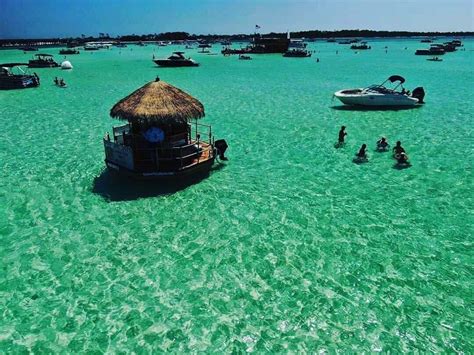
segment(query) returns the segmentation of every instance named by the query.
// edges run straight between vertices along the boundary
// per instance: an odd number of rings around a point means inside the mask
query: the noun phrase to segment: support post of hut
[[[196,137],[197,139],[198,135],[198,127],[197,120],[195,120],[195,127],[196,133],[195,131]]]

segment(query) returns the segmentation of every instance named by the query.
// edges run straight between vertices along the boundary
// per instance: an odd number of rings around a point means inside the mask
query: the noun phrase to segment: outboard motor
[[[414,98],[417,98],[420,104],[423,104],[424,102],[423,100],[425,96],[425,92],[423,88],[424,87],[418,87],[414,89],[411,96]]]
[[[224,155],[226,150],[227,150],[228,146],[225,140],[224,139],[220,139],[220,140],[215,141],[214,145],[220,160],[224,160],[222,161],[228,160],[226,156]]]

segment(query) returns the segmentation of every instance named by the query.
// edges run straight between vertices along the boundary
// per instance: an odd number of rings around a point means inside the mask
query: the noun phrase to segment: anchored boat
[[[29,60],[28,66],[31,68],[47,68],[58,67],[59,65],[58,63],[53,60],[53,56],[49,54],[35,54],[34,59]]]
[[[435,45],[436,46],[432,46],[428,49],[420,49],[416,50],[415,55],[426,55],[433,56],[444,55],[446,51],[445,51],[444,47],[440,47]]]
[[[366,42],[362,42],[359,44],[355,44],[351,45],[350,49],[355,50],[367,50],[371,49],[371,45],[370,47]]]
[[[63,49],[59,51],[59,54],[62,55],[69,55],[80,54],[80,52],[78,50],[74,49],[70,48],[72,49]]]
[[[311,57],[311,52],[305,49],[295,48],[296,49],[291,49],[287,51],[282,55],[285,57],[301,57],[299,58],[306,57]]]
[[[418,87],[411,93],[404,88],[402,84],[406,81],[404,78],[398,75],[392,75],[380,85],[372,85],[366,88],[346,89],[338,91],[334,94],[342,103],[353,106],[390,107],[408,107],[417,105],[422,103],[425,95],[424,89],[422,87]],[[388,82],[393,83],[397,82],[398,84],[392,89],[386,87],[385,84]]]
[[[3,64],[0,64],[0,90],[21,89],[33,87],[36,87],[40,85],[40,80],[36,73],[32,74],[29,74],[26,68],[29,65],[26,63],[7,63]]]
[[[103,141],[105,149],[105,163],[108,168],[119,173],[142,179],[177,179],[209,172],[216,158],[226,160],[224,154],[227,147],[225,140],[214,140],[210,126],[198,123],[197,119],[204,117],[204,107],[199,101],[176,87],[161,81],[157,78],[154,82],[150,82],[118,102],[110,111],[112,117],[129,121],[125,125],[114,127],[112,135],[107,133]]]
[[[159,59],[153,60],[157,65],[165,67],[180,67],[199,66],[199,63],[190,58],[185,58],[184,56],[184,52],[174,52],[171,56],[166,59]]]

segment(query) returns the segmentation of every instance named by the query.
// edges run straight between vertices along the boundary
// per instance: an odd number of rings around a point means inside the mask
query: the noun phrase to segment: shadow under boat
[[[342,111],[393,111],[397,111],[412,110],[421,108],[424,105],[420,104],[419,105],[409,106],[355,106],[343,105],[331,106],[332,109]]]
[[[136,179],[129,176],[125,176],[106,168],[97,176],[93,180],[92,192],[102,197],[109,202],[130,201],[145,198],[167,196],[174,194],[200,182],[208,177],[214,172],[224,168],[226,164],[218,163],[211,168],[210,171],[204,171],[196,175],[188,176],[178,180],[174,179],[162,180],[158,181],[154,180],[140,180],[138,183]]]

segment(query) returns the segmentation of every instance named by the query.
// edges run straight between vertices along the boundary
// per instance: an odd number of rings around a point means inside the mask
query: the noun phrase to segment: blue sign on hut
[[[105,163],[108,168],[124,174],[139,178],[176,178],[209,172],[217,156],[225,160],[224,153],[227,147],[226,141],[222,140],[215,141],[212,133],[211,126],[196,122],[205,115],[202,103],[183,91],[158,79],[148,83],[114,105],[110,112],[111,117],[128,121],[125,125],[113,128],[112,137],[108,132],[104,138],[105,154]]]

